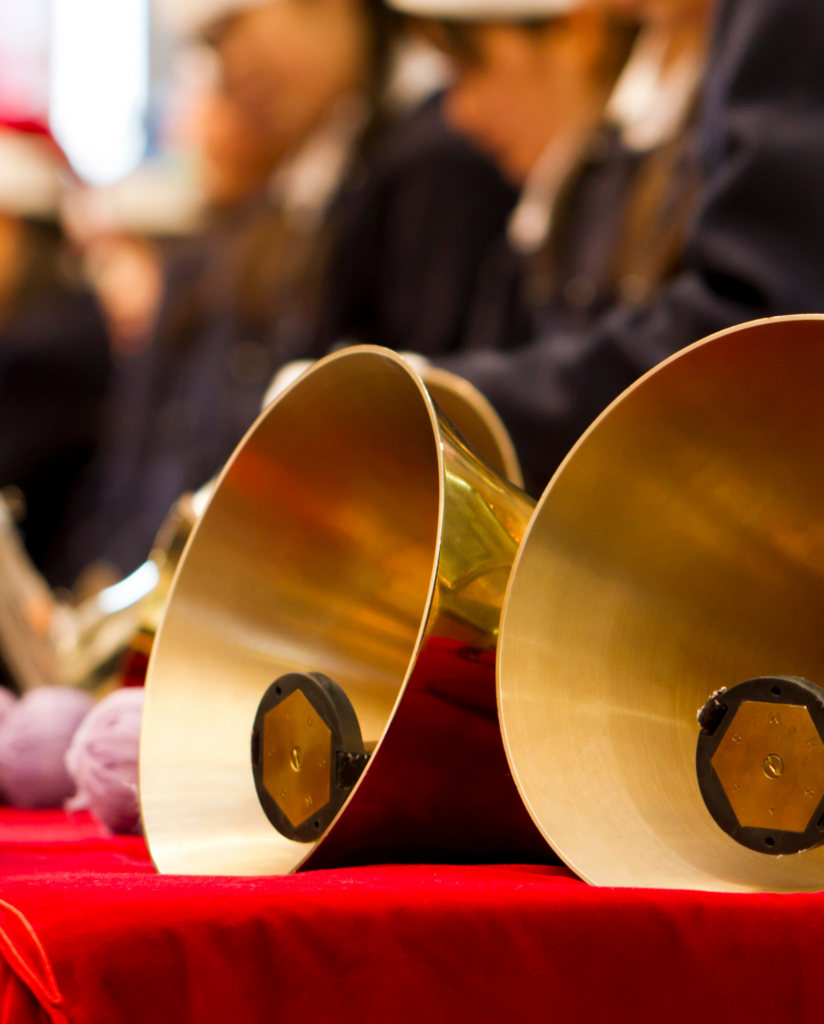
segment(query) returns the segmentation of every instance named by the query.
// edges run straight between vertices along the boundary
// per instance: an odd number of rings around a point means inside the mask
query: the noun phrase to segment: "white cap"
[[[157,14],[169,30],[181,36],[192,36],[207,29],[221,19],[251,8],[265,5],[273,0],[156,0]]]
[[[421,18],[470,22],[510,22],[549,18],[566,14],[582,6],[582,0],[386,0],[390,6],[402,13]]]
[[[16,216],[33,217],[50,217],[56,214],[63,189],[60,178],[60,162],[56,151],[46,140],[34,135],[0,127],[0,211]]]

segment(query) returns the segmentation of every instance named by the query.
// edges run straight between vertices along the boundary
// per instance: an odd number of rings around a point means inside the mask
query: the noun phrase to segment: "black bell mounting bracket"
[[[269,821],[287,839],[305,843],[314,842],[321,837],[343,805],[372,755],[365,749],[356,713],[344,690],[330,678],[318,672],[284,674],[268,687],[257,709],[251,739],[251,762],[258,799]]]
[[[824,689],[804,679],[790,676],[773,676],[754,679],[713,693],[697,715],[701,730],[697,741],[696,768],[701,795],[715,822],[739,844],[761,853],[775,855],[795,854],[824,843]]]

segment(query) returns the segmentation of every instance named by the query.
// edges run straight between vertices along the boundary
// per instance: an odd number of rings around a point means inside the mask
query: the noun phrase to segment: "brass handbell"
[[[534,859],[548,852],[521,803],[511,779],[499,733],[495,700],[494,667],[501,604],[512,563],[534,502],[502,478],[465,443],[406,362],[389,350],[353,346],[318,362],[264,412],[230,459],[184,552],[150,660],[140,755],[140,790],[144,828],[153,859],[162,872],[256,874],[386,859]]]
[[[498,677],[500,714],[508,757],[523,798],[548,842],[581,876],[594,884],[736,891],[824,889],[824,628],[824,474],[820,466],[824,449],[824,316],[798,316],[759,321],[712,336],[660,365],[618,399],[578,442],[540,500],[515,564],[502,617]]]
[[[94,690],[111,686],[125,674],[130,683],[141,683],[181,552],[208,498],[212,484],[211,480],[195,493],[182,495],[175,503],[161,527],[147,561],[126,578],[73,607],[57,599],[30,559],[0,493],[0,658],[21,691],[45,684],[64,684]],[[514,447],[497,413],[480,392],[460,377],[432,366],[424,368],[421,375],[429,391],[463,436],[500,474],[522,487],[523,480]]]

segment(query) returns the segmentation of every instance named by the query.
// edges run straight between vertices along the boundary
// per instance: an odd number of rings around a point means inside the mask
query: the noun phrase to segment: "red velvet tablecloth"
[[[66,1024],[310,1024],[492,1022],[679,1024],[701,1022],[792,1024],[820,1019],[824,1002],[824,895],[746,896],[589,888],[561,868],[526,866],[383,866],[254,879],[160,877],[154,873],[141,839],[108,837],[88,816],[2,811],[0,818],[0,1022]]]

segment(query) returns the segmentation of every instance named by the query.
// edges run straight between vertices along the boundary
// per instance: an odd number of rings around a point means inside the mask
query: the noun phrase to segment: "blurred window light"
[[[52,131],[79,176],[94,186],[111,184],[129,174],[143,158],[147,143],[146,120],[149,83],[149,0],[52,0],[51,70],[50,77],[50,123]]]
[[[48,102],[48,60],[50,0],[0,0],[0,120],[7,122],[45,122]]]

